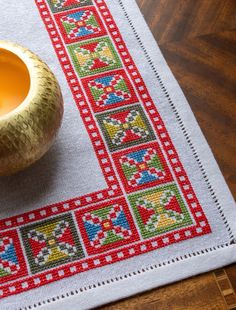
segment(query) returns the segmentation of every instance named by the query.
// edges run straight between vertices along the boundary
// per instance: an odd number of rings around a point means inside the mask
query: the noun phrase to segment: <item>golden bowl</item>
[[[48,150],[52,144],[60,127],[63,114],[63,101],[59,85],[54,75],[46,64],[37,56],[27,49],[16,44],[9,42],[0,40],[0,176],[13,174],[27,167],[43,156]]]

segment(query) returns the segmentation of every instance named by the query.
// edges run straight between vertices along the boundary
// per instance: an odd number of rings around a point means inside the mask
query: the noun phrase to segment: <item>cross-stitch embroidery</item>
[[[185,206],[182,198],[178,191],[177,187],[172,184],[156,188],[136,194],[129,196],[129,200],[133,209],[135,213],[136,219],[142,234],[143,238],[147,238],[175,229],[192,224],[191,218]]]
[[[106,34],[104,27],[101,20],[96,11],[92,6],[88,8],[83,8],[61,13],[56,16],[57,21],[62,31],[63,37],[66,43],[71,43],[87,39],[94,37],[101,36]]]
[[[109,38],[105,37],[103,38],[95,39],[88,41],[83,42],[68,46],[68,49],[71,55],[76,69],[80,77],[81,77],[110,70],[121,67],[121,63],[117,54]]]
[[[109,264],[165,246],[169,244],[211,232],[210,226],[198,201],[154,103],[108,9],[104,0],[35,0],[53,43],[60,62],[82,117],[107,182],[107,188],[100,191],[72,199],[68,202],[62,202],[0,221],[4,231],[0,235],[0,295],[5,296],[17,293],[81,272]]]
[[[0,283],[2,283],[2,281],[7,281],[14,280],[27,274],[26,266],[25,263],[21,248],[21,245],[18,237],[16,232],[14,231],[9,231],[11,232],[0,233]]]
[[[92,4],[92,0],[47,0],[53,12],[58,12],[71,9],[72,8],[81,7],[79,6],[84,6]]]
[[[65,215],[55,218],[47,220],[43,222],[27,226],[21,230],[29,262],[33,273],[74,260],[81,258],[84,256],[74,224],[70,214],[65,214]]]
[[[104,74],[91,78],[83,79],[82,82],[87,91],[90,95],[92,106],[94,111],[97,112],[110,109],[124,105],[132,103],[137,103],[138,101],[137,97],[126,74],[125,74],[124,70],[118,70],[111,73]]]
[[[135,147],[131,149],[115,153],[113,156],[118,172],[119,172],[127,192],[137,191],[139,189],[145,188],[172,181],[172,177],[163,155],[157,143],[150,143],[147,145]]]
[[[94,207],[88,209],[77,213],[77,218],[88,253],[92,254],[114,248],[131,242],[139,238],[133,223],[132,218],[127,205],[124,199],[120,199],[115,202],[111,204],[104,204]]]
[[[131,107],[117,110],[98,115],[97,118],[106,139],[109,147],[111,151],[121,149],[126,147],[155,139],[154,134],[146,117],[140,105],[136,105]]]

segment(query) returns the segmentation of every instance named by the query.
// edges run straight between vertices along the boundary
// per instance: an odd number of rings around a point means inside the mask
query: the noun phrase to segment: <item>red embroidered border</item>
[[[210,227],[190,183],[177,154],[162,120],[149,94],[140,74],[129,53],[117,27],[108,9],[104,0],[94,0],[99,12],[102,17],[122,61],[142,103],[153,125],[173,171],[176,179],[197,225],[173,231],[144,241],[136,242],[118,249],[108,251],[108,252],[63,265],[48,271],[42,272],[33,276],[24,276],[19,280],[12,282],[4,283],[0,288],[0,293],[2,297],[22,292],[60,279],[77,273],[109,264],[159,248],[166,246],[172,243],[184,240],[211,232]],[[9,229],[29,223],[35,222],[41,219],[46,219],[54,215],[77,209],[82,210],[87,205],[91,205],[100,201],[112,199],[109,204],[117,201],[114,197],[122,196],[122,192],[112,164],[110,155],[108,153],[104,142],[98,129],[92,113],[84,95],[78,79],[75,73],[60,35],[45,0],[36,0],[39,11],[47,29],[60,62],[87,130],[88,132],[105,178],[108,185],[107,189],[62,202],[47,206],[37,210],[20,215],[8,218],[0,221],[0,229],[8,231]]]

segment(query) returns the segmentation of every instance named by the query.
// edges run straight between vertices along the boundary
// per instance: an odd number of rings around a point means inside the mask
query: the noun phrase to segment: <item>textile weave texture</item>
[[[52,152],[39,165],[40,174],[37,182],[29,187],[29,195],[41,190],[40,198],[35,197],[35,204],[26,199],[28,189],[23,185],[16,185],[9,195],[0,193],[0,205],[10,204],[1,212],[0,229],[0,295],[2,299],[2,309],[20,309],[65,307],[66,302],[74,310],[78,301],[86,309],[154,287],[221,266],[235,261],[234,233],[235,229],[234,219],[235,215],[234,203],[215,162],[183,95],[167,66],[133,0],[23,0],[19,6],[16,20],[11,19],[15,13],[14,3],[3,5],[3,15],[8,16],[12,25],[0,34],[7,39],[15,40],[27,46],[40,55],[54,70],[61,84],[65,103],[65,124],[55,145],[67,145],[54,168],[59,173],[54,173],[46,185],[41,185],[49,178],[46,161],[50,159],[55,163]],[[14,178],[33,180],[36,167]],[[5,189],[15,183],[13,177],[0,181],[0,185]],[[21,15],[23,25],[18,34],[14,33]],[[33,39],[28,43],[22,39],[23,34]],[[55,184],[54,191],[49,189],[51,183]],[[72,142],[80,136],[78,145]],[[10,210],[20,204],[19,210]],[[25,198],[22,193],[23,187],[26,192]],[[67,168],[56,168],[62,165]]]

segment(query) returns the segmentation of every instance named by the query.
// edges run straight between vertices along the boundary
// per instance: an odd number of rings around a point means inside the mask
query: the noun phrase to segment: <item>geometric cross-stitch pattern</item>
[[[113,156],[114,162],[116,163],[116,167],[119,173],[126,190],[128,192],[136,191],[145,188],[169,182],[173,180],[163,155],[158,144],[156,142],[143,146],[138,146],[128,150],[124,150],[120,152],[116,152]]]
[[[121,106],[131,103],[137,103],[138,101],[137,97],[127,76],[124,70],[118,70],[111,73],[102,74],[98,76],[94,77],[90,77],[82,80],[83,85],[87,92],[91,95],[90,99],[94,112],[98,112]]]
[[[53,12],[59,12],[71,9],[72,8],[80,7],[93,4],[92,3],[92,0],[47,0]]]
[[[112,44],[112,43],[108,37],[101,37],[103,38],[88,40],[90,41],[85,41],[68,46],[68,48],[77,72],[79,75],[81,77],[114,69],[117,69],[121,67],[121,63],[117,54]]]
[[[23,254],[21,250],[21,246],[16,231],[10,231],[12,232],[1,233],[0,236],[0,283],[1,283],[3,279],[4,281],[13,280],[19,277],[21,277],[27,274],[26,266],[23,258]]]
[[[190,225],[193,223],[189,213],[179,192],[175,184],[169,184],[167,185],[131,195],[128,198],[132,207],[139,227],[143,238],[147,238],[155,236],[183,227]]]
[[[147,119],[140,105],[132,105],[134,106],[124,108],[117,110],[104,113],[96,116],[102,131],[106,139],[110,151],[114,151],[120,149],[126,148],[126,147],[146,142],[147,142],[156,138]]]
[[[53,205],[41,205],[40,209],[24,207],[27,211],[22,214],[14,211],[5,212],[7,217],[0,219],[0,268],[0,298],[24,292],[48,284],[53,281],[59,281],[73,274],[78,275],[70,281],[77,281],[79,272],[89,272],[85,285],[102,282],[100,276],[104,271],[103,267],[127,259],[127,265],[133,265],[138,271],[140,263],[146,269],[149,258],[158,257],[161,266],[162,256],[162,247],[169,247],[165,251],[170,254],[169,259],[175,258],[184,253],[175,251],[175,247],[169,245],[181,241],[184,249],[185,240],[198,237],[197,242],[201,243],[201,236],[211,233],[211,228],[173,144],[161,116],[157,110],[143,79],[125,43],[132,29],[124,19],[124,29],[127,35],[124,41],[106,3],[123,1],[85,0],[34,0],[37,6],[55,50],[55,54],[51,53],[51,49],[45,50],[46,56],[57,57],[65,75],[68,85],[62,85],[71,90],[75,102],[69,102],[69,105],[74,103],[79,111],[75,110],[73,117],[80,113],[106,182],[102,188],[98,186],[96,192],[90,192],[90,183],[81,189],[71,191],[71,180],[67,181],[69,188],[60,194],[61,201],[56,201],[58,196],[52,197]],[[118,271],[120,265],[126,266],[125,262],[116,266],[108,278],[114,278],[127,270]],[[58,294],[66,293],[65,282],[54,286]],[[152,82],[154,88],[159,82],[151,77],[148,66],[145,75]],[[133,35],[130,35],[130,46],[139,53]],[[123,17],[122,8],[114,16],[122,22]],[[47,49],[47,42],[41,42],[40,32],[39,37],[31,43],[44,44]],[[50,292],[45,288],[44,301],[51,296]],[[39,303],[40,297],[36,291],[35,305]],[[93,175],[90,181],[94,182],[101,176]],[[140,49],[140,61],[146,57]],[[33,291],[31,297],[26,303],[34,301]],[[95,268],[99,268],[98,272],[90,272]],[[12,305],[7,298],[6,304]],[[149,251],[155,251],[149,256]],[[18,299],[24,299],[25,294]],[[174,119],[170,113],[170,120]],[[34,308],[33,304],[27,308]],[[41,204],[42,199],[36,203]],[[72,193],[73,197],[66,194]]]
[[[132,218],[125,200],[123,199],[117,199],[116,201],[102,204],[101,205],[88,208],[86,211],[78,211],[76,215],[83,239],[88,253],[93,254],[101,252],[121,246],[139,239],[138,235],[133,222]]]
[[[25,248],[30,265],[32,273],[35,273],[50,268],[81,258],[84,256],[83,252],[71,214],[64,214],[64,215],[54,218],[35,224],[24,227],[21,231]]]
[[[12,239],[8,237],[4,237],[0,239],[0,277],[1,277],[12,274],[16,274],[19,270],[20,268],[14,247]]]
[[[71,11],[58,14],[55,17],[58,23],[66,43],[71,43],[75,42],[79,40],[89,39],[91,37],[101,36],[106,34],[104,27],[100,18],[94,7],[90,7],[88,8],[84,8],[78,9]]]

